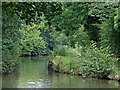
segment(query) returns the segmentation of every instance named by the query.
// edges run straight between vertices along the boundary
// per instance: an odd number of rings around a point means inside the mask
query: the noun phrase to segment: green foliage
[[[51,50],[53,50],[54,44],[55,41],[53,40],[57,37],[54,37],[54,29],[51,25],[50,27],[47,20],[46,21],[44,16],[45,15],[43,15],[39,17],[37,13],[36,14],[34,24],[37,24],[39,26],[40,24],[40,28],[39,29],[41,33],[41,35],[40,35],[47,44],[47,48]],[[49,52],[48,51],[48,53],[49,53]]]
[[[3,15],[3,21],[2,28],[3,26],[2,33],[2,39],[3,43],[2,41],[3,52],[7,53],[10,52],[10,54],[15,56],[18,55],[19,55],[20,51],[20,44],[19,46],[22,35],[21,30],[20,30],[22,22],[17,15],[13,16],[12,17],[10,13],[9,15]]]
[[[75,44],[79,35],[76,33],[80,33],[79,34],[83,31],[81,30],[80,32],[80,28],[81,29],[83,28],[85,23],[86,23],[87,9],[87,3],[78,3],[74,2],[70,3],[66,2],[68,3],[65,3],[66,7],[64,11],[59,15],[55,16],[51,21],[52,25],[55,29],[56,31],[60,31],[65,34],[68,38],[68,42],[71,47],[74,47]],[[77,38],[74,38],[74,37],[75,35],[75,37]],[[72,39],[75,39],[75,40]]]
[[[15,71],[18,67],[20,62],[17,61],[19,60],[10,60],[10,57],[9,60],[4,60],[2,63],[2,74],[6,74],[10,73],[15,72]]]
[[[88,33],[90,40],[94,40],[94,41],[98,42],[98,45],[100,40],[99,37],[100,37],[99,34],[99,30],[100,28],[96,25],[99,24],[100,24],[107,19],[110,19],[114,14],[115,16],[116,9],[117,11],[119,4],[118,6],[118,2],[105,2],[107,3],[103,2],[96,2],[92,3],[89,3],[88,6],[88,16],[86,17],[87,19],[85,26],[86,29]]]
[[[112,79],[119,80],[120,80],[120,73],[119,68],[116,67],[110,74],[108,77]]]
[[[88,38],[87,32],[84,31],[84,26],[80,25],[82,26],[78,29],[80,30],[78,30],[71,36],[74,38],[68,37],[63,33],[57,32],[56,31],[53,35],[54,41],[55,42],[54,51],[53,50],[54,55],[67,56],[71,56],[69,55],[74,56],[80,55],[81,52],[81,48],[79,47],[83,46],[82,47],[89,45],[90,41],[89,40],[89,36]],[[74,46],[74,48],[71,48],[71,40],[73,42]],[[78,52],[79,50],[80,50],[80,52]]]
[[[35,24],[31,24],[31,27],[30,25],[25,27],[23,31],[24,31],[24,35],[21,41],[22,47],[22,55],[37,55],[44,54],[48,53],[48,50],[46,46],[47,46],[47,43],[46,43],[41,35],[41,33],[40,29],[42,29],[44,25],[44,22],[41,22],[41,25]]]
[[[82,70],[83,76],[88,76],[93,77],[104,78],[108,77],[109,74],[113,71],[115,66],[114,67],[116,60],[115,58],[112,58],[112,54],[109,53],[111,53],[109,47],[107,48],[97,48],[97,45],[93,43],[90,47],[86,49],[86,52],[82,54],[83,58],[81,59],[85,60],[81,63],[83,63],[82,67],[83,65]]]
[[[18,64],[18,59],[15,57],[18,57],[21,52],[20,47],[20,43],[22,35],[23,35],[20,28],[22,28],[21,24],[24,22],[22,21],[21,20],[17,15],[11,16],[11,14],[9,14],[7,15],[3,13],[3,17],[2,30],[2,72],[3,74],[8,73],[10,73],[15,70]]]
[[[113,25],[112,25],[112,22],[110,22],[110,20],[106,20],[106,22],[103,22],[103,24],[101,25],[100,35],[101,37],[100,36],[101,44],[103,44],[101,45],[102,46],[102,45],[106,45],[107,46],[108,44],[111,44],[112,40],[113,37],[111,37],[113,33]],[[107,43],[105,44],[105,43]],[[107,44],[107,45],[106,44]]]
[[[119,7],[118,2],[105,2],[107,3],[103,2],[94,2],[96,3],[91,3],[88,5],[89,9],[88,15],[97,19],[100,21],[104,21],[107,17],[107,19],[111,18],[111,14],[115,15],[113,14],[115,14],[114,11],[115,13],[118,8]],[[93,22],[94,22],[94,21],[93,20]]]
[[[57,31],[62,31],[68,36],[72,36],[70,35],[74,34],[75,31],[79,28],[82,23],[83,25],[85,21],[85,17],[87,13],[86,12],[87,4],[86,3],[82,4],[84,3],[73,2],[69,3],[65,3],[67,7],[68,8],[65,8],[64,12],[63,12],[59,15],[55,16],[51,21],[52,25],[56,28]]]
[[[90,41],[89,37],[87,33],[84,29],[84,26],[81,26],[73,35],[73,42],[77,42],[78,44],[79,45],[84,46],[89,45]]]
[[[119,37],[120,31],[118,27],[118,13],[117,15],[110,18],[111,19],[106,19],[106,21],[105,21],[100,25],[99,25],[101,30],[100,31],[99,36],[100,34],[100,39],[101,41],[100,42],[101,46],[107,47],[109,45],[111,47],[111,51],[114,52],[115,55],[119,55],[119,45],[120,45],[119,41]]]
[[[111,75],[109,74],[117,68],[114,68],[115,66],[114,67],[116,59],[114,58],[112,58],[111,54],[108,53],[109,49],[104,48],[104,49],[102,48],[100,49],[95,46],[97,45],[93,43],[90,47],[87,47],[85,52],[81,54],[83,55],[79,58],[71,57],[62,57],[62,56],[54,58],[53,63],[54,61],[54,66],[53,66],[55,71],[57,71],[67,73],[73,74],[80,75],[87,77],[103,78],[108,78],[108,75]]]
[[[58,31],[53,31],[51,34],[52,37],[54,42],[55,42],[55,46],[53,47],[56,47],[58,45],[69,45],[70,44],[69,37],[68,38],[65,34]]]
[[[31,23],[29,22],[33,22],[35,21],[36,11],[38,14],[38,16],[42,16],[40,15],[44,14],[46,18],[46,20],[51,20],[51,17],[52,19],[55,15],[59,15],[62,11],[62,5],[63,7],[62,3],[56,2],[3,2],[2,4],[2,8],[4,8],[3,11],[6,15],[7,14],[11,13],[11,14],[13,17],[16,13],[23,21],[24,19],[27,24]]]
[[[60,56],[74,56],[74,57],[79,55],[80,57],[81,55],[82,47],[80,48],[77,47],[75,48],[68,47],[67,45],[59,45],[54,49],[53,54],[53,55]]]
[[[112,68],[114,64],[114,58],[108,53],[113,53],[119,55],[120,48],[119,47],[120,43],[119,38],[120,31],[119,28],[120,26],[118,14],[119,13],[118,6],[119,6],[117,2],[113,3],[102,3],[70,2],[63,3],[55,2],[45,2],[47,3],[42,2],[38,3],[32,2],[23,2],[25,3],[12,2],[8,3],[4,2],[2,5],[3,9],[2,13],[3,19],[2,43],[3,65],[3,72],[7,73],[13,71],[16,67],[17,63],[16,63],[18,55],[30,55],[47,54],[51,51],[53,55],[59,56],[63,56],[65,57],[56,58],[58,62],[56,66],[60,70],[64,72],[75,74],[81,74],[84,76],[96,77],[101,78],[107,77],[111,72],[114,72],[115,68]],[[100,48],[96,48],[96,44],[89,45],[91,40],[96,41]],[[80,56],[80,58],[75,58],[76,56]],[[10,58],[15,58],[15,60]],[[26,22],[26,24],[23,23]]]

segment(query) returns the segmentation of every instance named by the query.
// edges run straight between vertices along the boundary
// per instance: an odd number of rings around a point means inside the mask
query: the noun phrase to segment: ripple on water
[[[46,81],[46,83],[50,83],[50,81]]]
[[[26,82],[31,85],[35,85],[37,83],[33,82]]]
[[[25,88],[32,88],[32,86],[28,86]]]
[[[28,80],[28,82],[31,82],[31,80]]]
[[[35,78],[35,76],[32,76],[32,78]]]
[[[43,82],[45,80],[42,79],[40,79],[38,80]]]
[[[41,84],[41,82],[37,82],[37,84]]]

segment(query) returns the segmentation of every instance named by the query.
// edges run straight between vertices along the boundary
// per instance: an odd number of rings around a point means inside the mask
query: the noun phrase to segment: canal
[[[5,88],[120,88],[120,83],[114,80],[104,80],[98,79],[84,78],[76,76],[71,76],[67,74],[53,73],[55,72],[48,71],[47,64],[47,63],[50,58],[51,57],[23,57],[19,60],[21,60],[21,63],[16,73],[11,74],[3,76],[2,79],[2,87]]]

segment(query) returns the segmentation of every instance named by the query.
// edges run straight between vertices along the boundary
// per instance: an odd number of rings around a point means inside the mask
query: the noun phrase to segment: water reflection
[[[114,88],[118,87],[119,83],[117,81],[105,80],[91,79],[86,78],[82,79],[81,77],[73,76],[61,74],[54,74],[51,78],[50,76],[51,82],[51,87],[54,88],[59,88],[57,87],[62,88],[64,87],[65,88]]]
[[[15,89],[17,85],[18,87],[18,84],[19,80],[18,82],[19,74],[11,74],[9,75],[2,76],[2,87],[5,88],[3,87],[8,88],[14,87]]]
[[[31,57],[33,58],[28,57],[26,58],[21,58],[21,60],[22,62],[18,71],[16,74],[6,75],[8,76],[3,76],[3,88],[117,88],[119,87],[119,83],[117,81],[111,80],[105,80],[91,79],[87,79],[75,76],[72,76],[65,74],[56,73],[48,71],[47,66],[47,62],[49,59],[49,57]]]
[[[2,89],[2,76],[0,74],[0,90]]]

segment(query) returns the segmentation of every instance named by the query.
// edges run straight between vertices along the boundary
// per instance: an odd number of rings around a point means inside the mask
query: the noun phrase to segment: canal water
[[[67,74],[64,74],[56,73],[48,71],[47,64],[47,63],[50,58],[48,57],[23,57],[25,58],[21,58],[21,66],[20,64],[19,68],[16,73],[3,76],[2,79],[2,88],[120,88],[120,83],[114,80],[106,80],[96,79],[92,79],[84,78],[76,76],[71,76]]]

